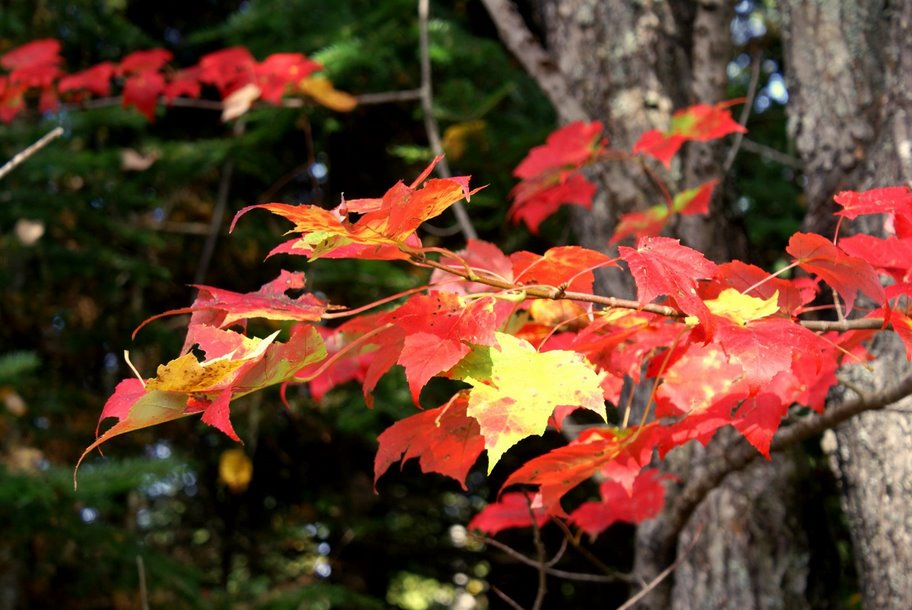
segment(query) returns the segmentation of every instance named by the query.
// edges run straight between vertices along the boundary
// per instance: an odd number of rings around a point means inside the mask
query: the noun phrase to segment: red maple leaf
[[[603,130],[603,124],[599,121],[588,123],[578,121],[569,124],[551,133],[547,138],[545,144],[533,148],[514,170],[513,175],[522,179],[530,179],[550,171],[565,168],[566,166],[579,167],[601,152],[607,142],[598,138]]]
[[[545,525],[550,519],[547,508],[542,505],[539,495],[532,496],[521,492],[503,493],[497,502],[489,504],[469,522],[466,528],[470,531],[480,531],[493,536],[505,529],[532,526],[534,514],[535,523],[539,528]]]
[[[599,317],[579,332],[572,344],[572,349],[586,355],[589,360],[613,376],[614,381],[603,387],[606,391],[605,399],[617,404],[621,387],[619,382],[628,376],[636,383],[640,383],[642,364],[660,349],[671,345],[680,333],[679,325],[671,323],[664,317],[646,313],[631,311],[626,313]]]
[[[0,118],[4,123],[8,123],[20,112],[24,109],[25,105],[24,95],[28,87],[21,83],[12,83],[4,76],[0,75]]]
[[[577,246],[560,246],[549,249],[542,255],[524,251],[515,252],[509,256],[513,266],[513,279],[520,285],[544,285],[558,287],[563,286],[572,291],[592,292],[594,280],[594,269],[616,265],[614,258],[597,251]]]
[[[268,102],[277,104],[290,84],[296,83],[322,68],[322,65],[309,59],[301,53],[277,53],[269,56],[262,62],[255,67],[255,73],[257,77],[257,83],[261,90],[261,98]]]
[[[429,180],[419,188],[419,184],[443,157],[437,157],[410,187],[400,182],[388,190],[382,199],[367,199],[344,202],[333,210],[326,210],[317,206],[274,203],[249,206],[239,211],[232,222],[232,230],[238,219],[252,209],[264,208],[295,223],[293,232],[305,235],[291,247],[309,251],[312,259],[353,246],[360,246],[350,251],[354,257],[366,258],[363,246],[382,250],[385,258],[393,258],[386,254],[394,248],[401,250],[397,258],[408,259],[409,241],[417,229],[423,222],[440,214],[462,198],[467,199],[479,189],[468,190],[469,176]],[[347,219],[350,212],[361,213],[361,217],[353,223]]]
[[[129,54],[122,59],[118,66],[117,71],[118,75],[126,75],[144,73],[153,73],[158,71],[173,57],[172,53],[164,49],[158,48],[149,50],[137,51]]]
[[[200,97],[201,92],[200,71],[198,67],[192,67],[192,68],[181,70],[171,76],[163,92],[166,101],[170,104],[178,97],[187,97],[195,99]]]
[[[718,396],[737,391],[743,380],[743,370],[740,364],[733,362],[720,346],[713,343],[703,345],[696,343],[684,346],[679,355],[662,371],[662,383],[658,388],[655,396],[657,417],[685,415],[706,411],[716,401]],[[653,359],[653,366],[658,359],[664,362],[665,357]],[[651,375],[655,376],[660,371],[651,371]]]
[[[76,91],[85,90],[95,95],[106,96],[110,94],[111,80],[116,70],[116,66],[110,62],[102,62],[83,71],[66,76],[61,79],[58,84],[58,90],[62,93],[70,91]]]
[[[541,223],[556,212],[562,204],[578,205],[586,209],[591,208],[592,199],[598,188],[578,172],[561,172],[545,180],[522,182],[510,192],[514,200],[508,212],[508,217],[515,222],[522,220],[533,234],[537,234]]]
[[[286,292],[292,290],[303,290],[305,283],[304,272],[289,272],[283,270],[276,279],[263,285],[258,291],[247,293],[239,293],[203,285],[193,285],[200,291],[191,306],[167,311],[148,318],[135,330],[134,334],[151,321],[167,316],[181,314],[192,314],[190,326],[202,324],[223,328],[251,318],[293,321],[319,321],[330,306],[313,295],[305,293],[297,297],[289,297]]]
[[[710,279],[715,275],[716,265],[707,259],[699,252],[681,245],[678,240],[664,237],[649,237],[638,240],[636,249],[621,246],[619,250],[620,256],[626,261],[635,280],[639,302],[646,305],[662,294],[673,298],[683,312],[697,317],[710,335],[714,324],[712,316],[697,291],[697,279]]]
[[[467,392],[459,392],[446,405],[418,413],[397,422],[378,436],[379,447],[374,462],[375,483],[393,463],[418,457],[422,472],[434,472],[456,479],[466,491],[465,478],[484,448],[484,440],[481,436],[479,426],[476,420],[466,415],[467,401]]]
[[[202,82],[214,85],[219,91],[220,95],[224,98],[237,89],[256,80],[256,60],[245,47],[233,47],[214,52],[203,56],[199,63],[199,78]]]
[[[653,206],[644,211],[627,213],[621,216],[612,236],[610,242],[615,243],[629,236],[642,237],[657,235],[661,232],[675,214],[686,215],[708,214],[713,191],[719,180],[710,180],[696,187],[679,193],[673,198],[671,209],[664,203]]]
[[[594,428],[585,431],[569,445],[555,449],[526,463],[512,474],[503,485],[502,489],[517,484],[539,485],[543,504],[551,514],[566,516],[560,505],[561,498],[569,491],[598,472],[618,482],[629,492],[638,473],[648,462],[659,438],[655,422],[641,428],[635,427],[623,431],[604,428]]]
[[[61,46],[59,40],[48,38],[35,40],[15,48],[9,51],[0,57],[0,65],[11,71],[43,65],[56,65],[61,63],[62,59],[59,53]]]
[[[791,371],[794,357],[799,355],[803,358],[819,359],[831,348],[830,344],[812,332],[788,319],[772,317],[767,317],[751,321],[742,326],[720,319],[714,339],[734,361],[740,364],[744,371],[744,378],[753,392],[761,389],[782,371]]]
[[[495,343],[495,331],[510,312],[496,307],[497,300],[492,297],[479,298],[467,303],[456,295],[444,292],[432,292],[427,295],[414,295],[404,304],[390,314],[387,320],[403,330],[405,334],[403,346],[397,362],[404,367],[413,400],[417,405],[421,390],[430,378],[453,367],[471,350],[470,345],[491,345]]]
[[[154,121],[156,108],[159,96],[163,93],[165,86],[164,76],[157,72],[140,72],[127,78],[124,84],[122,104],[124,108],[135,106],[150,122]]]
[[[839,247],[850,255],[867,260],[877,271],[892,276],[897,283],[912,280],[912,238],[892,238],[883,239],[865,234],[856,234],[839,240]]]
[[[522,219],[533,233],[537,233],[542,221],[556,212],[562,204],[572,204],[590,208],[596,187],[576,170],[603,154],[607,140],[599,137],[603,129],[603,124],[597,121],[591,123],[575,122],[562,127],[548,136],[546,144],[533,148],[514,171],[514,175],[522,180],[513,190],[511,195],[514,200],[507,215],[516,222]]]
[[[846,314],[851,311],[857,292],[861,292],[872,298],[878,304],[883,303],[885,296],[876,272],[868,262],[860,258],[849,255],[821,235],[804,233],[796,233],[791,237],[786,251],[797,259],[796,261],[804,270],[819,276],[831,286],[842,298],[846,306]]]
[[[789,404],[782,401],[776,394],[764,392],[759,394],[746,398],[736,411],[732,424],[745,438],[752,445],[766,458],[770,459],[770,445],[773,437],[778,429],[782,419],[787,413]]]
[[[854,219],[861,215],[870,214],[893,214],[897,212],[912,213],[912,190],[905,186],[894,186],[868,190],[863,192],[849,191],[843,191],[834,196],[834,201],[844,207],[835,214],[850,219]]]
[[[644,153],[662,162],[666,167],[670,167],[670,161],[685,141],[705,141],[720,138],[731,133],[743,133],[747,130],[732,118],[729,107],[744,100],[728,100],[713,105],[699,104],[677,111],[672,115],[670,128],[666,131],[651,130],[643,134],[633,148],[633,154]]]
[[[665,497],[665,488],[662,481],[675,479],[672,475],[665,474],[655,469],[642,470],[637,477],[630,492],[615,481],[603,481],[600,486],[601,501],[584,503],[570,514],[570,522],[578,526],[594,540],[602,532],[616,522],[624,522],[637,524],[654,517],[663,509]]]

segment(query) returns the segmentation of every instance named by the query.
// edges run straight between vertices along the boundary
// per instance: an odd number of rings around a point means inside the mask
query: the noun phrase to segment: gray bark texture
[[[910,162],[912,123],[912,5],[908,2],[862,1],[789,1],[785,8],[786,66],[790,79],[789,130],[805,163],[809,209],[807,228],[822,232],[831,229],[832,195],[843,189],[861,190],[879,186],[910,184],[912,169]],[[912,400],[904,400],[885,410],[861,415],[837,428],[832,456],[842,487],[844,509],[848,517],[865,609],[912,609]],[[891,335],[877,339],[872,352],[877,358],[870,373],[856,368],[850,374],[854,385],[870,391],[911,373],[900,344]],[[845,228],[883,234],[882,218],[867,216]]]
[[[733,54],[729,26],[733,16],[733,3],[727,1],[609,2],[598,0],[564,0],[542,3],[540,13],[548,51],[589,117],[605,122],[612,146],[630,149],[638,136],[649,129],[666,127],[673,110],[696,102],[713,103],[726,99],[726,67]],[[701,503],[682,529],[665,513],[638,530],[635,575],[646,583],[675,561],[678,546],[691,549],[672,575],[642,600],[636,608],[804,608],[809,568],[809,548],[799,516],[804,498],[797,492],[801,471],[788,455],[731,475]],[[582,245],[604,250],[620,214],[662,201],[659,191],[634,162],[604,165],[594,176],[600,188],[592,211],[575,210],[575,229]],[[676,227],[675,236],[718,261],[744,257],[744,238],[727,220],[721,196],[715,196],[708,218],[690,217]],[[672,169],[671,188],[691,187],[711,178],[723,178],[723,165],[730,141],[688,146]],[[667,465],[684,482],[718,456],[699,447],[687,447],[670,454]],[[611,278],[600,287],[616,296],[630,296],[631,287]],[[669,489],[669,503],[677,490]]]
[[[909,183],[912,178],[912,3],[881,0],[782,0],[783,38],[791,97],[788,128],[806,169],[807,230],[828,234],[833,229],[831,196],[840,190]],[[584,117],[605,122],[612,146],[629,149],[640,133],[667,125],[672,110],[697,102],[712,103],[725,98],[725,68],[732,55],[729,27],[734,3],[723,0],[539,0],[534,3],[545,50],[524,63],[548,93],[563,123]],[[634,575],[646,583],[678,559],[674,573],[640,601],[636,608],[779,608],[838,607],[832,582],[820,587],[827,574],[812,573],[807,516],[816,510],[802,459],[791,453],[712,480],[723,481],[696,504],[688,487],[670,488],[667,510],[638,529]],[[839,427],[831,457],[841,484],[855,550],[865,609],[912,608],[912,409],[903,402],[876,413],[861,414]],[[605,250],[619,215],[660,201],[658,189],[634,163],[613,163],[592,173],[600,188],[592,211],[574,210],[574,227],[583,246]],[[721,197],[716,194],[707,220],[690,218],[675,227],[675,235],[717,261],[744,257],[743,237],[727,220]],[[688,146],[672,168],[671,188],[694,185],[711,178],[722,178],[727,142]],[[706,449],[686,446],[670,454],[667,467],[683,480],[718,471],[734,444],[724,441]],[[856,373],[855,386],[881,390],[907,374],[901,346],[885,338],[876,344],[874,373]],[[512,9],[513,23],[498,22],[502,37],[517,56],[527,55],[519,46],[538,46]],[[616,277],[601,278],[600,289],[615,296],[631,296],[633,286]],[[483,0],[496,20],[509,0]],[[831,406],[837,406],[852,395],[834,395]]]

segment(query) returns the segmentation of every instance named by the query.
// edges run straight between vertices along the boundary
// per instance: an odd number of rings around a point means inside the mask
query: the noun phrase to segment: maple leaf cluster
[[[506,254],[493,244],[473,239],[458,253],[421,245],[419,225],[473,194],[468,176],[430,180],[437,158],[412,183],[396,183],[382,197],[342,201],[335,209],[272,202],[241,209],[234,221],[253,210],[264,210],[288,220],[292,237],[270,253],[320,258],[354,258],[399,261],[432,270],[426,285],[353,311],[331,305],[306,292],[294,298],[286,292],[304,290],[304,274],[286,272],[254,293],[240,294],[201,285],[193,305],[160,315],[191,314],[182,355],[159,367],[154,377],[128,379],[119,384],[100,417],[117,419],[85,452],[120,434],[193,414],[237,440],[229,415],[231,400],[268,386],[306,383],[317,400],[342,382],[360,382],[368,405],[379,379],[395,366],[402,366],[417,411],[380,434],[374,483],[395,463],[416,458],[423,471],[449,476],[465,488],[468,474],[484,452],[489,474],[520,440],[562,427],[571,412],[584,408],[606,423],[588,428],[567,444],[526,462],[507,477],[503,489],[520,485],[535,492],[506,492],[470,524],[486,533],[563,518],[593,537],[616,521],[643,521],[660,511],[669,477],[652,467],[655,459],[692,440],[707,444],[721,427],[731,427],[768,458],[773,437],[794,404],[822,412],[838,366],[865,360],[864,343],[876,330],[812,331],[804,319],[826,284],[835,294],[840,315],[873,318],[875,327],[894,329],[912,356],[912,191],[905,186],[841,193],[835,198],[845,222],[865,214],[883,215],[889,238],[862,235],[832,240],[816,234],[795,233],[785,250],[807,275],[789,279],[740,261],[717,264],[677,240],[655,234],[661,227],[620,223],[622,238],[637,237],[633,246],[620,246],[618,258],[579,246],[554,247],[541,254],[523,251]],[[601,154],[600,125],[573,124],[523,161],[522,178],[548,175],[555,179]],[[671,137],[676,142],[736,131],[724,118],[724,104],[681,111]],[[629,273],[638,290],[636,302],[594,294],[594,270]],[[460,381],[466,386],[440,406],[421,405],[421,391],[434,376]],[[676,197],[667,214],[703,211],[713,184],[708,183]],[[593,477],[600,481],[599,499],[565,510],[566,493]],[[652,389],[641,421],[629,422],[628,387],[646,383]],[[245,335],[249,319],[270,319],[281,328],[265,337]],[[524,199],[532,219],[551,209],[550,199]]]
[[[205,86],[215,90],[224,106],[223,121],[239,117],[257,100],[277,105],[285,95],[305,95],[326,106],[339,111],[351,110],[356,103],[353,97],[334,89],[328,80],[314,74],[322,69],[322,65],[299,53],[275,53],[259,63],[245,47],[233,47],[207,54],[195,65],[180,70],[167,66],[173,57],[170,51],[161,48],[132,52],[117,63],[106,61],[69,75],[62,69],[61,44],[57,39],[42,39],[27,43],[0,56],[0,65],[8,72],[0,75],[0,121],[8,123],[26,108],[28,99],[37,96],[39,109],[43,112],[55,111],[62,101],[82,102],[89,96],[109,96],[114,82],[121,84],[123,107],[134,107],[150,121],[154,121],[156,108],[161,98],[170,105],[178,97],[200,99]]]
[[[586,167],[604,160],[622,160],[641,154],[657,159],[667,168],[683,144],[689,141],[705,142],[733,133],[742,133],[747,130],[734,120],[728,108],[744,100],[731,100],[712,105],[699,104],[677,111],[672,117],[667,131],[651,130],[641,136],[630,152],[608,148],[602,122],[573,122],[553,132],[544,145],[533,148],[516,168],[513,175],[521,180],[511,193],[513,203],[508,214],[515,222],[523,221],[533,233],[537,233],[542,222],[564,205],[576,205],[589,210],[597,187],[582,172]],[[708,213],[713,190],[719,180],[711,180],[670,197],[666,192],[666,200],[641,212],[631,212],[621,217],[612,239],[613,243],[632,236],[658,235],[675,215],[704,215]]]

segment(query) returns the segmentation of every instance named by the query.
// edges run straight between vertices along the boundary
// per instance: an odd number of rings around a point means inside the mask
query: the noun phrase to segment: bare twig
[[[743,138],[741,144],[741,148],[748,152],[762,156],[786,166],[798,169],[802,169],[803,165],[800,159],[786,154],[773,148],[754,141],[747,138]]]
[[[139,582],[139,590],[141,610],[149,610],[148,596],[144,563],[144,561],[141,555],[136,555],[136,559]]]
[[[527,298],[566,300],[591,303],[605,307],[638,310],[673,318],[685,317],[684,313],[672,307],[650,303],[642,304],[637,301],[568,290],[563,290],[559,287],[542,285],[530,286],[523,286],[485,275],[483,270],[479,270],[470,276],[466,271],[414,254],[412,260],[417,265],[439,269],[464,279],[508,291],[522,291]],[[833,321],[811,320],[797,320],[798,324],[812,331],[836,331],[845,332],[851,330],[883,330],[893,328],[890,324],[884,324],[884,320],[879,318],[860,318],[851,320]]]
[[[703,524],[701,524],[689,546],[674,562],[643,587],[643,589],[629,599],[616,610],[628,610],[657,586],[677,568],[694,548],[702,533],[703,529]]]
[[[234,167],[233,161],[229,159],[225,161],[223,165],[215,204],[212,214],[206,239],[194,279],[194,284],[201,284],[204,280],[209,268],[220,231],[224,221],[224,217],[230,192],[230,188]],[[234,128],[234,135],[238,137],[244,130],[244,121],[236,121]]]
[[[612,575],[591,574],[566,571],[552,567],[553,559],[545,564],[547,574],[563,579],[584,582],[596,582],[603,583],[620,581],[629,581],[632,579],[628,575],[619,573]],[[540,565],[537,560],[526,556],[507,545],[489,537],[479,537],[483,542],[500,550],[520,562],[536,568]],[[563,551],[559,551],[555,557],[558,557]]]
[[[378,92],[358,95],[354,96],[359,105],[369,105],[410,101],[418,101],[421,97],[421,89],[410,89],[406,90]],[[199,109],[221,112],[225,109],[223,101],[178,97],[167,102],[167,106]],[[86,100],[81,102],[61,105],[65,109],[96,109],[123,105],[123,96],[109,96]],[[283,98],[278,105],[261,103],[257,102],[254,106],[277,106],[287,108],[301,108],[311,102],[303,97]]]
[[[495,586],[491,584],[491,590],[506,603],[515,610],[524,610],[524,608],[514,600],[505,593]]]
[[[444,153],[440,136],[439,127],[433,113],[433,97],[429,43],[429,0],[419,0],[418,5],[420,58],[421,70],[421,103],[425,128],[432,151],[435,156],[441,157]],[[477,239],[478,235],[468,215],[462,202],[456,202],[452,207],[462,233],[466,239]],[[435,168],[438,175],[445,179],[453,176],[446,159],[442,158]]]
[[[52,141],[64,133],[64,129],[59,125],[32,144],[15,155],[0,168],[0,180],[36,153],[46,146]]]
[[[516,57],[527,73],[531,75],[546,95],[557,112],[562,122],[570,122],[580,120],[590,120],[588,114],[573,94],[566,80],[552,59],[539,43],[526,25],[514,4],[509,0],[482,0],[505,45]]]
[[[752,58],[751,71],[751,75],[744,105],[739,118],[739,124],[744,128],[750,115],[757,89],[759,78],[761,61],[759,52],[756,50]],[[735,134],[733,142],[724,162],[722,172],[723,177],[729,172],[735,160],[744,138],[744,132],[739,132]]]
[[[547,571],[546,550],[541,537],[541,533],[532,504],[532,500],[527,492],[525,496],[531,521],[531,525],[533,533],[533,543],[536,550],[538,573],[538,583],[536,596],[531,610],[540,610],[544,601],[547,590]]]
[[[421,99],[421,89],[409,89],[411,90],[392,91],[362,94],[355,97],[359,105],[367,105],[374,104],[391,103],[407,101],[417,101]]]
[[[632,582],[632,578],[628,575],[613,569],[603,562],[588,549],[584,547],[565,523],[559,519],[551,520],[560,527],[565,536],[565,542],[569,541],[576,551],[578,552],[607,576],[615,580],[629,581]]]

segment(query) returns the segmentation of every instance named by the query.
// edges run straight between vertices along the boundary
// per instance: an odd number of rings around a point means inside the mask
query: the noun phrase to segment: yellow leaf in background
[[[473,138],[480,139],[484,132],[485,128],[485,122],[481,119],[453,124],[445,130],[442,140],[442,145],[447,157],[454,161],[460,159],[465,153],[469,140]]]
[[[778,302],[778,290],[766,300],[743,294],[737,290],[728,288],[721,292],[716,299],[705,301],[707,308],[715,315],[727,318],[739,325],[744,326],[747,322],[769,316],[779,311]],[[686,320],[687,324],[698,323],[695,317],[689,316]]]
[[[535,322],[548,326],[562,325],[559,330],[578,330],[586,325],[588,321],[586,308],[575,302],[563,300],[558,301],[543,299],[533,300],[529,308],[529,314]]]
[[[347,93],[335,89],[330,81],[324,77],[314,77],[301,80],[298,84],[298,88],[300,92],[305,94],[312,98],[318,103],[333,110],[341,112],[348,112],[354,109],[357,105],[357,101],[355,97]]]
[[[219,463],[219,480],[228,487],[231,492],[236,493],[241,493],[246,490],[252,478],[253,470],[253,466],[252,462],[243,450],[239,448],[234,448],[223,451],[220,456]]]

